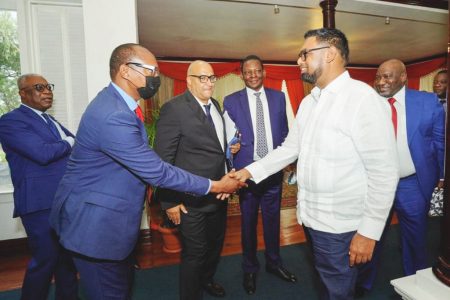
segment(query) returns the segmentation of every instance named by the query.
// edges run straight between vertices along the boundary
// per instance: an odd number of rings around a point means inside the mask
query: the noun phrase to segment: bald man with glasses
[[[212,96],[217,78],[210,63],[202,61],[194,61],[189,67],[187,73],[187,88],[186,92],[173,98],[162,106],[158,123],[155,141],[155,150],[162,159],[167,162],[194,174],[213,179],[220,179],[226,172],[225,152],[226,148],[225,126],[219,104]],[[214,275],[219,261],[224,239],[226,226],[227,202],[218,200],[214,196],[208,195],[201,197],[196,197],[171,190],[160,190],[160,201],[170,220],[179,225],[183,247],[181,255],[180,274],[180,299],[202,299],[203,290],[216,297],[225,297],[225,289],[213,280]]]
[[[26,74],[19,77],[17,83],[22,104],[16,109],[0,117],[0,142],[5,153],[11,172],[11,177],[14,188],[14,208],[13,217],[20,217],[28,237],[28,242],[31,253],[31,259],[28,265],[23,282],[21,299],[32,300],[47,300],[50,285],[54,275],[56,287],[55,299],[77,299],[77,285],[76,270],[70,258],[60,245],[49,223],[50,208],[59,182],[63,176],[68,158],[74,144],[74,135],[52,117],[45,112],[52,107],[54,85],[48,83],[45,78],[37,74]]]

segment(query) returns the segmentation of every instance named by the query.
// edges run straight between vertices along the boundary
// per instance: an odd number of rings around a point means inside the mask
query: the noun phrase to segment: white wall
[[[136,0],[17,0],[9,3],[17,4],[19,37],[22,73],[41,73],[50,81],[55,82],[55,104],[51,113],[72,131],[76,132],[81,115],[89,101],[93,99],[98,92],[110,82],[109,73],[109,58],[113,49],[120,44],[128,42],[137,43]],[[0,193],[0,240],[20,238],[26,235],[19,218],[13,219],[12,214],[14,208],[12,193]],[[147,224],[143,221],[142,228],[148,228]]]
[[[137,43],[138,39],[137,26],[136,5],[135,0],[83,0],[84,31],[85,35],[86,59],[88,90],[88,95],[89,99],[93,99],[101,89],[108,85],[110,81],[109,72],[109,58],[114,48],[123,43]]]

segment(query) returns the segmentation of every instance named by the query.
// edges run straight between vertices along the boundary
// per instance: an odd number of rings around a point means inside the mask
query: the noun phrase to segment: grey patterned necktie
[[[256,96],[256,125],[257,145],[256,152],[259,157],[262,158],[267,155],[268,151],[265,126],[264,117],[264,113],[262,103],[260,96],[261,92],[257,92],[253,94]]]

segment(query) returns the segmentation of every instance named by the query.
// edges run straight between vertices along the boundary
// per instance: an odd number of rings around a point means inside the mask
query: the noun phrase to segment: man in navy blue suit
[[[14,210],[13,217],[20,217],[28,237],[28,241],[32,257],[28,265],[23,282],[21,299],[31,300],[35,299],[46,300],[53,275],[55,276],[56,290],[55,299],[77,299],[77,285],[76,270],[70,257],[59,244],[55,233],[51,228],[48,220],[51,206],[58,184],[64,173],[67,161],[74,143],[74,136],[51,116],[45,113],[53,105],[53,93],[54,85],[49,83],[41,75],[33,74],[27,74],[19,77],[17,82],[22,103],[20,107],[0,117],[0,140],[11,171],[11,176],[14,187]]]
[[[224,109],[240,131],[242,137],[240,150],[234,157],[233,163],[236,169],[241,169],[263,157],[281,144],[287,135],[288,131],[285,96],[282,92],[263,87],[263,81],[265,73],[261,59],[255,55],[249,55],[241,63],[241,75],[247,87],[224,98]],[[249,187],[240,191],[239,195],[241,214],[241,240],[243,251],[243,261],[242,265],[244,273],[243,285],[245,290],[248,294],[254,294],[256,289],[256,274],[259,269],[259,263],[256,256],[257,248],[257,225],[259,208],[261,206],[264,234],[266,265],[266,270],[289,282],[296,282],[296,277],[283,267],[279,251],[280,243],[280,210],[282,179],[283,175],[281,171],[269,177],[259,184],[249,183]]]
[[[133,257],[132,253],[137,241],[143,208],[144,196],[147,184],[163,187],[196,195],[204,195],[208,193],[232,193],[241,185],[237,181],[225,176],[219,181],[211,181],[205,178],[191,174],[162,161],[149,146],[142,114],[136,100],[152,98],[159,86],[159,73],[157,61],[153,54],[145,48],[136,44],[124,44],[117,47],[112,53],[110,60],[110,70],[111,84],[102,90],[89,105],[82,117],[77,135],[77,141],[70,157],[67,169],[57,191],[50,218],[51,224],[59,235],[61,244],[67,249],[72,251],[75,263],[80,273],[80,280],[90,300],[112,299],[129,299],[133,270]],[[226,196],[219,194],[219,198]]]
[[[399,157],[400,177],[396,192],[393,208],[397,215],[400,227],[403,271],[406,276],[415,274],[419,270],[428,267],[426,243],[427,213],[429,209],[431,196],[436,185],[443,185],[439,178],[443,178],[444,164],[444,135],[445,115],[444,110],[437,98],[436,94],[413,90],[406,87],[407,77],[406,69],[403,63],[395,58],[381,64],[378,69],[375,80],[375,88],[385,105],[387,112],[391,117],[396,133],[397,148]],[[379,252],[383,242],[383,238],[374,251],[374,258],[370,263],[361,266],[356,289],[357,296],[363,295],[366,290],[371,289],[375,276],[375,270],[379,256]]]

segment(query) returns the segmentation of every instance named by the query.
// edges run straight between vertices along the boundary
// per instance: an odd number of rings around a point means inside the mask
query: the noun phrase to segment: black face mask
[[[138,88],[137,90],[140,96],[145,100],[147,100],[154,96],[157,92],[160,86],[160,77],[158,76],[159,77],[146,76],[146,85],[147,86]]]

